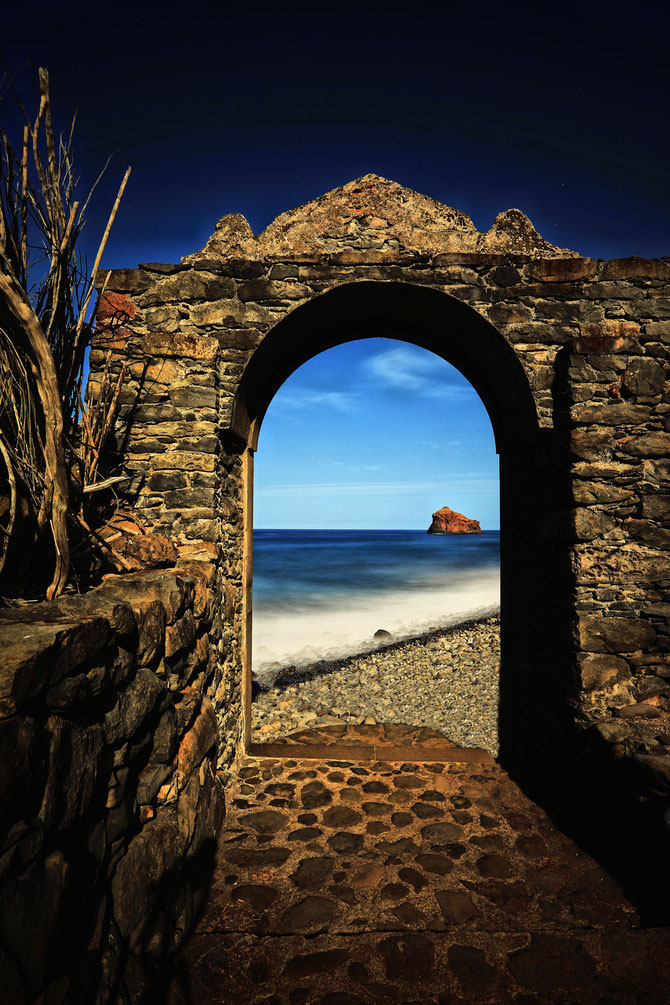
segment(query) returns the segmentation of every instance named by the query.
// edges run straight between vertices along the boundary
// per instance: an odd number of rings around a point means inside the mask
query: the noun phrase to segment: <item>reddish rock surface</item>
[[[432,515],[432,523],[427,532],[431,534],[468,534],[481,533],[481,528],[478,521],[467,517],[460,513],[456,512],[445,506]]]

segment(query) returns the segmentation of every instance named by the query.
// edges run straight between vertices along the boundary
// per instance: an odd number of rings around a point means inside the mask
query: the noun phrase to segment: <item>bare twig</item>
[[[16,481],[10,455],[5,445],[1,432],[0,434],[0,450],[6,469],[10,493],[8,522],[6,527],[2,527],[3,536],[0,542],[0,572],[5,564],[15,520],[17,495]]]

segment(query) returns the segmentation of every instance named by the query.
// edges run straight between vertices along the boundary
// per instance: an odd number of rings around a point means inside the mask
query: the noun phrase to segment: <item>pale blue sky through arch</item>
[[[445,505],[480,521],[483,530],[499,529],[498,461],[490,419],[475,390],[459,371],[436,355],[414,345],[389,339],[373,338],[346,343],[315,356],[296,371],[279,389],[263,421],[255,462],[254,524],[258,528],[385,529],[427,529],[433,511]]]

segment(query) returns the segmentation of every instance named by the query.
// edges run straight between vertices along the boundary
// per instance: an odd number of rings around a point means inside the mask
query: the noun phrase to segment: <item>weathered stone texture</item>
[[[216,777],[218,739],[215,714],[208,696],[220,687],[221,669],[215,655],[222,621],[216,615],[216,575],[212,563],[192,560],[174,570],[110,577],[90,595],[0,611],[0,645],[3,651],[2,704],[0,708],[0,817],[2,824],[0,926],[3,984],[8,980],[12,1001],[53,1000],[94,1001],[98,992],[109,994],[133,967],[133,952],[164,960],[175,948],[206,889],[208,862],[223,813],[222,784]]]

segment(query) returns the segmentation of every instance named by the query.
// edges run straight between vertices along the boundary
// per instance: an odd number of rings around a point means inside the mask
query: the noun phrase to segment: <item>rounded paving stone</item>
[[[411,808],[413,813],[420,819],[428,819],[443,816],[444,811],[440,808],[429,803],[422,802],[418,802],[413,804]]]
[[[306,889],[319,889],[330,877],[332,872],[334,860],[328,857],[316,857],[303,860],[300,862],[296,871],[292,874],[291,879],[296,886]]]
[[[470,839],[470,843],[485,851],[491,852],[503,850],[504,846],[504,843],[500,835],[494,834],[489,835],[475,835]]]
[[[336,898],[349,906],[352,906],[357,903],[358,898],[352,887],[341,883],[330,885],[329,890]]]
[[[341,853],[358,852],[362,846],[364,841],[363,835],[343,831],[335,834],[327,839],[328,845],[335,851]]]
[[[508,877],[510,873],[510,867],[507,861],[503,856],[495,854],[485,854],[478,859],[476,865],[477,869],[482,876],[498,878],[502,879]]]
[[[319,781],[311,781],[302,788],[300,796],[301,802],[305,809],[313,809],[327,805],[332,802],[332,793]]]
[[[407,901],[391,909],[391,913],[400,921],[406,925],[421,925],[426,923],[426,916],[412,904]]]
[[[480,915],[480,911],[475,907],[470,896],[464,891],[451,890],[447,891],[436,891],[435,896],[446,923],[461,924]]]
[[[421,833],[424,839],[433,844],[444,844],[455,841],[462,835],[462,828],[455,824],[447,822],[440,822],[425,826],[421,829]]]
[[[442,851],[452,859],[460,859],[467,851],[465,845],[455,842],[457,843],[450,843],[440,846],[441,851]]]
[[[487,963],[484,951],[474,947],[455,944],[448,947],[447,956],[450,971],[456,976],[464,991],[469,994],[488,997],[498,987],[498,975],[496,969]]]
[[[542,858],[548,856],[548,849],[544,840],[539,835],[520,835],[515,842],[515,848],[525,856],[531,858]]]
[[[350,978],[358,983],[366,983],[369,979],[369,974],[367,968],[361,963],[356,961],[350,964],[348,968],[348,971]]]
[[[414,822],[414,818],[411,813],[402,811],[395,811],[391,817],[391,822],[398,827],[404,827]]]
[[[465,811],[457,810],[452,810],[451,815],[453,820],[460,824],[466,824],[471,822],[473,818],[472,815]]]
[[[458,795],[448,797],[451,804],[458,809],[468,808],[472,806],[471,800],[466,797]]]
[[[231,892],[231,901],[238,903],[243,903],[250,906],[254,911],[263,911],[270,907],[278,895],[278,891],[271,887],[260,885],[249,884],[234,887]]]
[[[378,886],[384,876],[385,870],[378,864],[371,862],[360,867],[354,872],[350,879],[351,886],[365,888],[370,888]]]
[[[251,828],[262,834],[274,834],[288,825],[289,820],[286,815],[275,810],[264,810],[241,815],[239,821],[243,825]]]
[[[392,808],[389,804],[378,802],[363,802],[361,808],[366,815],[379,817],[389,813]]]
[[[397,900],[407,895],[409,891],[408,887],[402,884],[396,883],[392,883],[386,885],[381,892],[381,898],[384,900]]]
[[[593,960],[580,940],[545,934],[533,934],[527,947],[515,953],[510,954],[509,967],[519,984],[530,990],[541,993],[550,993],[560,988],[569,987],[590,986],[596,974],[596,968]]]
[[[367,823],[366,828],[366,833],[375,836],[390,830],[389,826],[382,821],[372,821]]]
[[[295,785],[287,782],[272,782],[265,786],[265,791],[273,796],[279,796],[289,798],[293,796],[295,792]]]
[[[403,774],[396,776],[393,780],[393,784],[399,789],[410,789],[425,788],[425,781],[418,776],[413,774]]]
[[[311,827],[306,827],[290,832],[287,838],[288,841],[310,841],[314,838],[319,836],[323,833],[319,828]]]
[[[385,966],[387,978],[413,982],[429,980],[432,976],[435,952],[435,947],[431,939],[425,935],[404,933],[402,935],[389,937],[383,940],[378,944]]]
[[[419,893],[428,883],[424,876],[415,869],[408,867],[404,867],[399,870],[398,875],[403,882],[408,883],[414,888],[415,892]]]
[[[406,838],[401,838],[395,841],[383,840],[374,845],[379,851],[389,855],[401,855],[409,853],[417,853],[419,849],[412,839],[408,837]]]
[[[309,896],[300,901],[282,914],[281,919],[281,927],[284,934],[307,932],[315,928],[321,927],[329,923],[337,912],[336,903],[326,898],[318,896]]]
[[[382,794],[390,792],[390,787],[385,783],[378,780],[372,780],[374,781],[365,782],[362,787],[363,791],[369,794]]]
[[[417,855],[416,862],[419,866],[427,872],[442,876],[447,874],[453,870],[453,864],[451,860],[442,855],[426,853]]]
[[[330,807],[323,813],[322,822],[325,826],[334,828],[350,826],[360,823],[362,819],[361,814],[351,808],[340,805]]]

